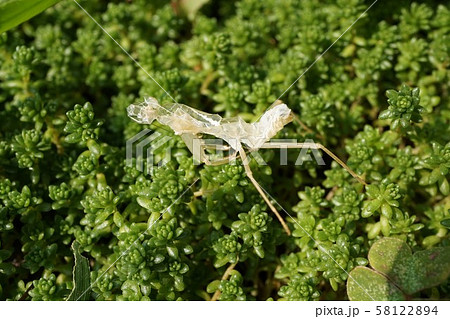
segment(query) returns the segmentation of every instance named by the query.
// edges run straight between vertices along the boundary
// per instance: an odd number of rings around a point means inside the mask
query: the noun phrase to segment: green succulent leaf
[[[408,246],[403,240],[396,238],[382,238],[374,243],[370,249],[368,258],[372,269],[365,267],[357,267],[350,273],[347,285],[347,292],[351,300],[369,300],[364,294],[374,292],[374,300],[404,300],[403,294],[410,295],[427,288],[433,287],[446,281],[450,273],[450,247],[438,247],[416,252],[414,255]]]
[[[61,0],[2,0],[0,3],[0,33],[8,30],[27,20],[40,13],[49,7],[59,2]]]
[[[72,245],[72,249],[74,254],[73,281],[73,288],[70,294],[67,299],[69,301],[86,301],[90,299],[90,275],[89,262],[87,258],[82,256],[80,252],[80,245],[78,242],[74,241]]]
[[[450,218],[446,218],[448,219],[445,219],[440,222],[442,226],[446,227],[446,228],[450,229]]]
[[[392,238],[383,238],[376,242],[371,248],[369,252],[369,262],[374,269],[384,274],[407,294],[412,294],[423,289],[435,286],[446,280],[450,273],[450,247],[437,247],[417,252],[413,255],[410,249],[406,243],[400,239]]]
[[[369,268],[359,266],[351,271],[347,284],[347,292],[348,296],[351,301],[371,301],[375,300],[377,301],[404,300],[405,298],[402,292],[385,276]]]

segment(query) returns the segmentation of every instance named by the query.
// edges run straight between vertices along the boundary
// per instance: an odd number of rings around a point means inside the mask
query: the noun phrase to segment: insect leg
[[[201,141],[201,145],[202,145],[204,149],[211,149],[225,151],[229,151],[231,147],[229,145],[225,145],[210,143],[206,143],[205,141]]]
[[[204,163],[209,166],[216,166],[225,164],[229,163],[234,160],[238,158],[240,155],[239,153],[235,151],[229,155],[225,157],[219,158],[212,160],[209,159],[208,155],[204,152],[205,148],[202,148],[201,155],[203,163]]]
[[[253,184],[264,200],[276,216],[282,225],[282,226],[288,235],[292,234],[289,228],[286,223],[277,210],[269,200],[264,192],[258,183],[254,178],[251,169],[250,169],[248,160],[247,156],[245,152],[241,147],[239,150],[240,157],[242,158],[243,165],[246,172],[247,176]]]
[[[322,150],[327,154],[340,165],[356,179],[364,185],[368,184],[358,175],[350,168],[338,157],[327,148],[323,145],[318,143],[282,143],[272,142],[268,142],[262,145],[261,148],[303,148],[305,147],[314,149],[318,149]]]
[[[302,127],[306,132],[310,133],[314,133],[312,129],[310,129],[307,125],[302,122],[297,114],[293,113],[292,113],[294,117],[294,121]]]
[[[209,143],[204,140],[201,140],[200,145],[200,156],[202,160],[202,162],[208,165],[214,166],[226,164],[236,159],[239,155],[239,153],[237,152],[228,145],[224,145],[215,143]],[[209,157],[204,150],[208,150],[206,149],[212,149],[218,151],[228,151],[231,153],[227,156],[223,157],[212,160],[211,161]]]

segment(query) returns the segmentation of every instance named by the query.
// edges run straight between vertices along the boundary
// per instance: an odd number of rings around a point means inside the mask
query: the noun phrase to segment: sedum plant
[[[366,288],[376,299],[449,299],[448,262],[450,203],[450,144],[448,6],[435,1],[393,1],[375,5],[287,91],[283,93],[371,3],[363,0],[322,2],[317,0],[219,1],[137,1],[82,1],[78,1],[142,67],[137,66],[74,2],[64,1],[0,35],[0,300],[353,300],[367,298],[353,279],[365,287],[368,281],[393,289],[387,294],[376,294],[374,287]],[[225,116],[240,116],[249,121],[256,120],[279,96],[298,115],[304,125],[290,124],[276,138],[314,139],[336,153],[369,184],[362,185],[325,155],[325,166],[304,160],[302,165],[295,165],[299,152],[288,150],[287,166],[280,163],[277,150],[262,150],[258,153],[268,165],[260,165],[254,156],[250,164],[255,176],[284,209],[279,207],[293,234],[288,236],[249,181],[240,162],[216,166],[194,165],[192,156],[182,140],[167,128],[156,124],[141,126],[127,118],[126,107],[147,95],[156,97],[161,103],[173,101],[147,74],[148,73],[178,102]],[[153,167],[136,159],[127,162],[126,143],[144,128],[167,142],[155,149]],[[430,267],[424,259],[439,251],[439,278],[424,284],[418,266]],[[407,270],[378,262],[379,243],[389,243],[389,254]]]

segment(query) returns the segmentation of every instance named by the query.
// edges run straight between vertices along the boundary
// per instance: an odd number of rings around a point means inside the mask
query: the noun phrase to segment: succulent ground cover
[[[130,1],[79,1],[80,5],[140,64],[141,68],[73,1],[63,1],[0,35],[0,300],[365,300],[367,291],[377,299],[449,299],[450,153],[449,58],[450,44],[449,5],[444,1],[379,1],[346,32],[347,28],[371,5],[372,1],[267,0],[217,1]],[[161,125],[140,125],[127,118],[126,107],[150,95],[162,102],[172,102],[161,86],[178,102],[227,117],[238,115],[249,121],[256,120],[279,96],[303,120],[304,127],[292,122],[276,138],[311,139],[328,147],[369,183],[365,187],[324,154],[325,167],[309,160],[295,166],[300,151],[290,150],[287,165],[280,165],[278,150],[265,150],[258,152],[269,165],[259,165],[253,157],[251,164],[255,177],[275,199],[293,234],[288,236],[248,179],[240,162],[218,166],[194,165],[192,156],[180,138]],[[126,163],[126,141],[145,128],[171,139],[157,150],[156,157],[162,159],[170,148],[169,162],[146,173]],[[341,35],[340,39],[310,68],[313,62]],[[303,77],[290,86],[307,69]]]

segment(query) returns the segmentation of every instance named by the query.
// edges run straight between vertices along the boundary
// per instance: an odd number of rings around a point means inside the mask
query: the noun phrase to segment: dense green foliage
[[[288,166],[280,165],[277,150],[260,151],[269,166],[251,165],[255,177],[293,217],[285,216],[293,234],[289,238],[246,176],[242,165],[196,166],[181,139],[162,126],[142,126],[127,118],[126,107],[148,95],[167,103],[172,100],[72,1],[62,2],[15,29],[0,34],[0,299],[65,300],[73,288],[73,241],[78,241],[77,250],[89,260],[92,287],[89,300],[209,300],[218,289],[220,300],[348,300],[346,289],[347,273],[359,266],[367,266],[370,246],[381,237],[396,237],[406,242],[413,252],[448,246],[450,157],[449,58],[450,44],[449,7],[438,1],[380,1],[364,16],[281,98],[312,131],[290,123],[277,137],[302,139],[311,138],[327,146],[370,184],[365,187],[325,156],[326,167],[311,162],[295,166],[298,150],[289,151]],[[373,1],[266,0],[208,1],[194,17],[175,2],[134,0],[130,1],[79,1],[106,29],[177,101],[209,112],[255,120]],[[160,149],[172,148],[170,163],[147,174],[125,164],[125,142],[146,127],[173,138]],[[413,294],[411,298],[450,299],[449,281]],[[227,268],[237,262],[227,278],[221,278]]]

